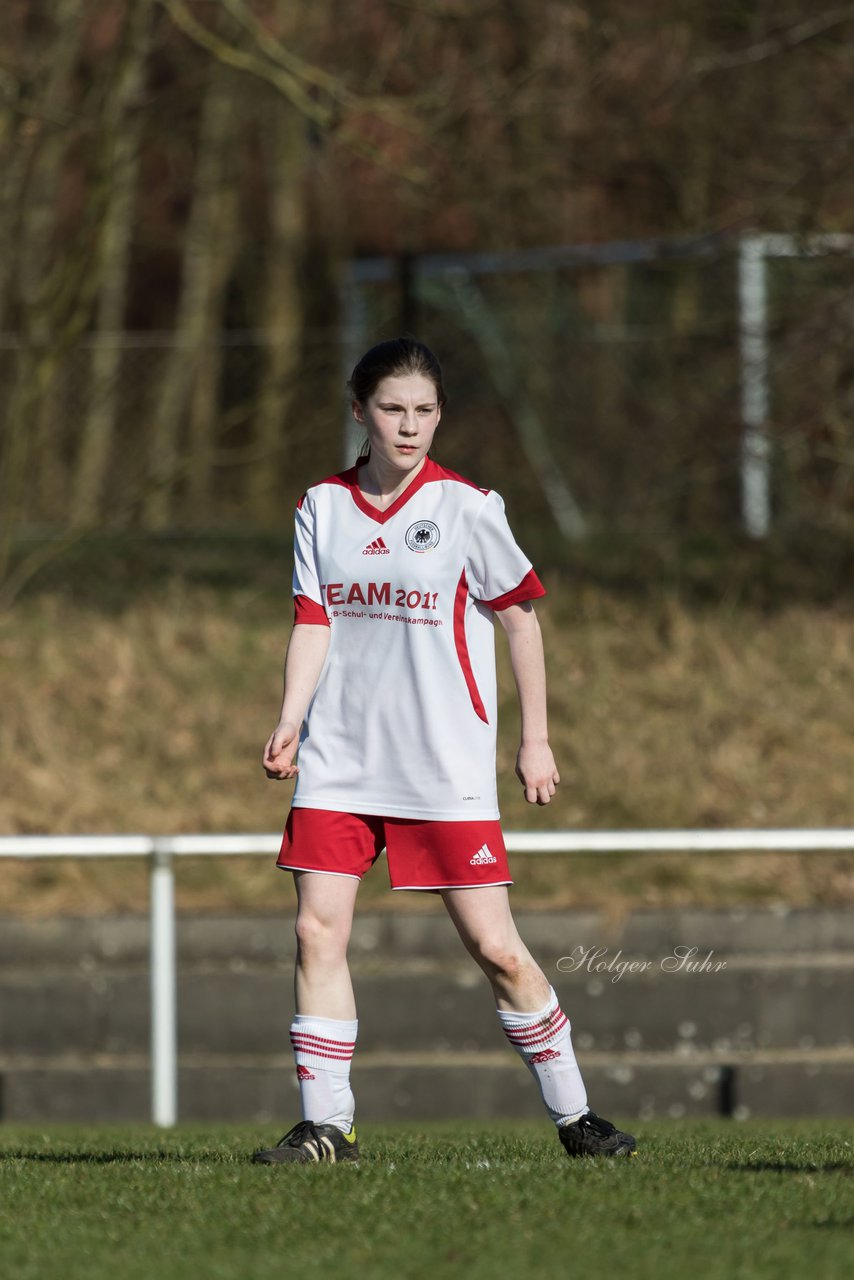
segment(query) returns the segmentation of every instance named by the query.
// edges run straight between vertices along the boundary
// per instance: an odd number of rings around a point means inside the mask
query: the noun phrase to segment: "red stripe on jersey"
[[[358,480],[360,467],[367,462],[366,458],[359,459],[354,467],[320,481],[319,484],[332,484],[349,488],[355,504],[363,513],[382,525],[390,519],[427,483],[449,480],[473,488],[486,495],[491,490],[481,488],[472,482],[434,462],[431,458],[427,457],[420,472],[388,509],[382,511],[371,504],[360,491]]]
[[[330,622],[322,605],[314,601],[304,594],[297,594],[294,598],[294,625],[301,624],[330,626]]]
[[[464,568],[455,594],[453,629],[455,647],[475,712],[481,720],[488,724],[488,718],[477,685],[472,668],[465,633],[465,616],[468,597],[468,586]]]
[[[450,480],[475,489],[485,495],[490,493],[489,488],[482,488],[466,478],[428,459],[428,461],[432,463],[433,473],[430,478],[437,481],[444,480]]]
[[[494,599],[480,601],[495,611],[501,611],[515,604],[545,596],[546,590],[532,568],[517,586],[510,591]]]
[[[349,488],[355,505],[366,515],[379,524],[384,524],[396,514],[423,486],[432,476],[430,459],[426,459],[419,473],[388,508],[384,510],[378,509],[365,498],[359,487],[359,469],[368,459],[360,459],[354,467],[321,483],[335,483],[342,484]]]
[[[346,471],[325,478],[312,487],[312,488],[327,484],[347,488],[351,488],[356,482],[357,468],[353,467]],[[306,491],[300,498],[297,504],[297,510],[301,510],[309,491]]]

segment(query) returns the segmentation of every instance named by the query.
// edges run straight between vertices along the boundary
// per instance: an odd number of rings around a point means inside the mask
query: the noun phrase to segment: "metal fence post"
[[[151,973],[151,1052],[152,1122],[162,1127],[172,1127],[177,1121],[177,1022],[174,881],[171,840],[167,838],[155,838],[152,844],[151,867],[151,918],[150,951]]]
[[[744,526],[749,536],[759,539],[769,535],[771,523],[770,474],[770,445],[768,434],[769,391],[768,386],[767,287],[766,245],[762,235],[748,235],[741,239],[739,259],[742,445],[741,453],[742,515]]]

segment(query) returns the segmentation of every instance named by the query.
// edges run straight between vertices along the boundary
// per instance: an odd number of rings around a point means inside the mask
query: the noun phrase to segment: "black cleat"
[[[558,1132],[560,1140],[568,1155],[573,1157],[594,1156],[619,1157],[637,1155],[635,1137],[620,1131],[611,1123],[601,1118],[592,1111],[588,1111],[576,1121],[559,1127]]]
[[[302,1120],[281,1138],[275,1148],[256,1151],[252,1157],[253,1162],[268,1164],[291,1163],[296,1162],[307,1163],[353,1161],[358,1161],[358,1148],[355,1126],[346,1135],[337,1126]]]

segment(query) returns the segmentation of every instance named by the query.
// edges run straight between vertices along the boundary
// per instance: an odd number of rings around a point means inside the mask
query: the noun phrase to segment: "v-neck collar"
[[[430,480],[434,478],[436,464],[427,456],[423,466],[416,477],[387,509],[381,510],[368,501],[361,492],[358,481],[359,468],[367,463],[367,459],[360,459],[356,464],[344,477],[349,486],[354,503],[367,516],[380,524],[384,524],[402,509],[405,504]]]

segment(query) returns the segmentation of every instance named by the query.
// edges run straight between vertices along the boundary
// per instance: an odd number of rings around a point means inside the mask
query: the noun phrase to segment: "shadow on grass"
[[[220,1163],[230,1163],[243,1158],[226,1155],[221,1152],[201,1151],[194,1153],[167,1151],[128,1151],[101,1153],[73,1152],[36,1152],[24,1149],[13,1149],[0,1153],[0,1160],[15,1159],[38,1163],[65,1165],[80,1164],[101,1165],[139,1162],[150,1163],[197,1164],[201,1162]]]
[[[727,1162],[724,1166],[727,1170],[760,1173],[772,1172],[785,1173],[841,1173],[854,1176],[854,1162],[837,1161],[833,1162],[817,1162],[806,1159],[790,1160],[739,1162]]]

